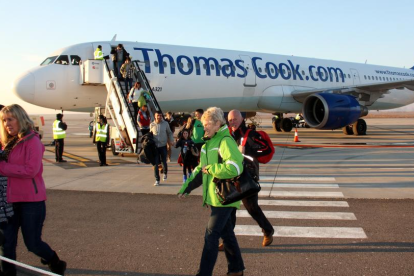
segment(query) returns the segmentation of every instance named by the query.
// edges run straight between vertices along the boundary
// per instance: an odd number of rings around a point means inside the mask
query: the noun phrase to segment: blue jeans
[[[167,174],[168,170],[167,164],[166,159],[167,161],[167,146],[162,146],[164,147],[158,147],[158,155],[157,153],[155,157],[154,174],[156,181],[160,181],[160,177],[159,172],[158,165],[162,163],[162,166],[164,174]]]
[[[122,77],[121,70],[120,72],[121,68],[122,64],[123,66],[123,62],[121,61],[117,61],[117,77],[119,82]]]
[[[197,275],[201,276],[206,275],[211,276],[217,259],[218,252],[219,238],[222,237],[224,245],[226,258],[228,265],[228,273],[233,272],[239,272],[245,269],[239,246],[233,229],[234,227],[231,219],[231,215],[235,208],[231,207],[215,207],[211,206],[211,213],[205,234],[205,242],[202,254],[199,271]]]
[[[19,228],[21,227],[23,238],[27,249],[43,259],[47,262],[50,262],[54,254],[54,252],[47,243],[43,242],[41,238],[43,225],[46,215],[46,206],[44,201],[39,202],[22,202],[13,204],[14,212],[14,216],[9,221],[2,226],[5,241],[2,247],[4,256],[13,260],[16,260],[16,248]],[[3,272],[8,272],[16,270],[14,265],[6,262],[2,262]]]
[[[126,94],[128,94],[132,87],[132,78],[127,78],[129,77],[125,78],[125,82]]]

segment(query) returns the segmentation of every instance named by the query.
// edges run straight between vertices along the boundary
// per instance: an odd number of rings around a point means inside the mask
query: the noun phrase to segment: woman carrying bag
[[[210,205],[211,213],[205,234],[205,241],[198,273],[196,275],[212,275],[217,258],[218,252],[219,238],[222,237],[225,245],[225,250],[228,266],[228,275],[235,276],[243,275],[245,267],[234,231],[234,227],[231,218],[233,213],[240,208],[240,200],[225,206],[221,204],[215,192],[216,185],[213,181],[214,178],[221,179],[228,179],[233,178],[241,174],[243,170],[243,157],[239,150],[237,145],[234,140],[230,135],[225,121],[223,112],[220,108],[212,107],[207,110],[203,115],[201,119],[205,131],[205,135],[203,139],[205,142],[201,150],[200,163],[194,170],[192,175],[183,185],[178,194],[180,199],[184,198],[194,189],[202,185],[203,191],[203,205]],[[220,154],[222,162],[219,162],[219,154]]]

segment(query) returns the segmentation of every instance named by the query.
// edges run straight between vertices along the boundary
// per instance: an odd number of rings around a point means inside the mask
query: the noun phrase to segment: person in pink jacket
[[[7,225],[3,230],[5,242],[2,246],[4,256],[11,259],[16,260],[16,250],[18,233],[19,227],[21,229],[25,244],[27,249],[40,257],[43,264],[47,264],[52,272],[63,275],[66,269],[66,262],[60,260],[55,251],[52,250],[48,244],[41,239],[43,225],[46,214],[46,189],[42,175],[43,169],[42,159],[45,149],[39,138],[39,136],[34,130],[34,124],[26,112],[21,106],[14,104],[3,108],[0,112],[0,136],[3,154],[0,154],[0,175],[8,176],[7,195],[7,201],[13,204],[14,214]],[[16,275],[16,270],[15,266],[4,261],[2,264],[4,275]]]

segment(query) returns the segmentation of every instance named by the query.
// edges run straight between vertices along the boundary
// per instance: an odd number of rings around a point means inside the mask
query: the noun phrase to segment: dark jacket
[[[261,156],[260,150],[262,146],[255,142],[255,139],[261,139],[261,135],[254,130],[250,130],[249,134],[246,141],[244,155],[252,158],[251,162],[246,160],[246,166],[249,170],[252,176],[257,177],[257,181],[259,178],[259,163],[257,158]],[[241,145],[242,141],[242,137],[244,139],[245,134],[248,129],[244,121],[243,121],[237,130],[232,133],[232,135],[238,145]]]
[[[116,48],[114,49],[112,49],[110,53],[115,56],[113,56],[113,61],[115,62],[119,61],[117,59],[117,52]],[[123,52],[123,58],[122,63],[124,63],[127,56],[128,57],[129,57],[129,53],[124,49],[126,48],[122,48]]]
[[[153,135],[150,131],[149,133],[148,133],[142,137],[141,144],[142,142],[142,147],[138,157],[140,161],[144,163],[149,164],[155,165],[155,158],[158,153],[159,155]]]
[[[197,163],[196,162],[198,158],[193,155],[191,151],[192,148],[196,146],[195,145],[193,141],[191,139],[185,140],[183,138],[179,140],[178,140],[175,146],[175,148],[181,147],[181,154],[183,161],[187,166],[187,164],[192,165],[194,164],[196,167]]]

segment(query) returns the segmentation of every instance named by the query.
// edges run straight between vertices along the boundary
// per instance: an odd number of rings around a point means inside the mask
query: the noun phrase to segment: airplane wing
[[[384,94],[388,93],[390,89],[402,89],[406,88],[410,90],[414,90],[414,79],[409,80],[390,82],[370,84],[349,86],[327,88],[321,89],[312,89],[306,88],[302,89],[298,89],[292,92],[293,98],[299,102],[303,103],[306,98],[307,97],[312,94],[324,92],[339,94],[351,95],[355,97],[366,106],[372,105],[377,99],[382,98]]]

